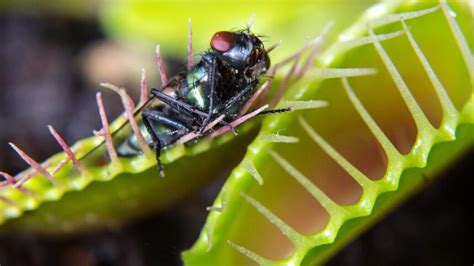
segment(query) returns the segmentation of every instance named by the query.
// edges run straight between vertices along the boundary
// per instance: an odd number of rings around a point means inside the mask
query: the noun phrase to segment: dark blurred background
[[[12,141],[40,162],[60,150],[46,128],[47,123],[53,125],[69,143],[90,135],[93,129],[101,128],[94,94],[99,90],[97,77],[90,76],[102,69],[108,78],[119,79],[118,84],[137,87],[140,73],[131,75],[127,65],[139,63],[143,54],[124,50],[106,41],[104,34],[96,21],[52,16],[18,15],[0,15],[0,170],[15,174],[25,168],[25,164],[9,149],[7,143]],[[330,261],[327,265],[473,265],[474,257],[470,244],[473,240],[472,197],[472,164],[474,157],[472,152],[450,168],[444,176],[386,217],[382,221],[345,248]],[[53,239],[32,235],[0,236],[0,266],[33,265],[180,265],[180,251],[189,248],[196,239],[207,214],[205,207],[210,205],[225,179],[221,178],[212,185],[194,193],[168,210],[125,226],[121,230],[99,232],[73,237]],[[105,93],[106,108],[110,118],[122,112],[118,98]],[[166,58],[172,74],[182,62],[171,58]]]

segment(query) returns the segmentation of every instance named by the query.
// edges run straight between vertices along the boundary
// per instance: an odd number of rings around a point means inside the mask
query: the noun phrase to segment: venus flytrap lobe
[[[345,113],[335,117],[342,121],[359,119],[376,143],[379,156],[385,158],[385,170],[381,178],[374,178],[361,169],[356,160],[335,140],[343,140],[329,135],[341,132],[320,130],[326,127],[340,127],[341,123],[331,120],[314,118],[331,113],[311,110],[269,118],[264,123],[260,134],[249,147],[247,155],[229,178],[223,188],[227,196],[226,212],[220,213],[211,213],[200,237],[191,249],[182,254],[186,265],[215,264],[223,263],[239,265],[253,262],[260,265],[320,265],[352,238],[420,187],[426,178],[434,178],[433,169],[441,169],[464,150],[474,146],[473,96],[471,77],[473,64],[471,47],[463,32],[473,17],[454,16],[450,6],[443,0],[440,5],[430,6],[426,3],[409,4],[402,1],[394,3],[381,3],[368,10],[361,20],[341,35],[341,40],[330,47],[318,60],[318,64],[309,68],[303,79],[313,80],[314,86],[291,87],[285,101],[297,101],[303,98],[307,104],[315,99],[311,99],[322,90],[332,90],[335,96],[326,101],[329,109],[342,105],[347,106]],[[407,113],[414,122],[416,131],[414,143],[406,154],[402,153],[387,129],[374,114],[374,108],[368,102],[368,92],[361,89],[360,77],[364,79],[363,86],[378,90],[389,90],[383,86],[391,83],[400,97],[401,106],[386,104],[387,108],[406,108]],[[323,158],[320,154],[324,154],[357,184],[362,189],[354,202],[346,205],[339,203],[332,190],[318,184],[319,164],[327,163],[310,158]],[[295,211],[306,203],[293,199],[302,198],[300,194],[290,194],[291,182],[288,178],[293,179],[316,200],[329,216],[329,220],[323,228],[309,234],[301,234],[295,226],[295,215],[300,223],[307,218],[310,224],[312,213]],[[414,91],[421,89],[405,80],[410,73],[414,77],[426,75],[441,109],[442,116],[439,127],[434,127],[428,118],[430,114],[414,95]],[[432,65],[430,59],[432,46],[442,46],[445,63],[455,60],[456,71],[467,74],[454,82],[441,72],[451,70],[441,65]],[[422,21],[432,23],[447,42],[421,46],[417,42],[431,42],[430,30],[420,33],[418,27]],[[451,95],[466,91],[462,106],[456,108]],[[402,50],[405,55],[410,48],[414,54],[400,63],[396,57]],[[288,252],[288,242],[281,241],[281,236],[275,236],[275,227],[294,247]],[[356,153],[370,160],[371,149]],[[454,6],[465,13],[467,6],[455,1]],[[392,47],[381,42],[397,41],[397,51]],[[448,41],[457,44],[458,51],[448,49]],[[451,153],[447,146],[458,147],[458,153]],[[357,60],[345,57],[346,53],[358,56]],[[379,84],[380,76],[386,77],[387,83]],[[444,149],[443,156],[431,157]],[[267,141],[277,136],[282,141]],[[291,136],[279,135],[281,129]],[[367,62],[378,62],[373,68]],[[313,120],[327,122],[316,125]],[[285,141],[289,137],[300,141]],[[251,233],[247,231],[249,224],[253,229]],[[338,173],[328,177],[337,179]],[[415,169],[417,174],[406,174]],[[345,132],[351,141],[351,132]],[[355,63],[365,67],[358,69]],[[462,54],[457,61],[456,53]],[[395,114],[400,110],[389,110]],[[421,67],[413,68],[419,62]],[[279,194],[270,193],[277,190]]]

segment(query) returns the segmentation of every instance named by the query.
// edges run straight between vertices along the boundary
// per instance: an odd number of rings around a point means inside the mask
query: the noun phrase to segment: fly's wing
[[[126,140],[128,136],[132,131],[128,119],[124,122],[118,128],[111,133],[113,144],[115,148],[118,148],[120,144]],[[106,156],[107,152],[106,151],[105,139],[102,142],[90,150],[78,160],[86,160],[90,159],[95,160],[102,157],[107,160]],[[158,104],[159,101],[152,97],[150,97],[147,101],[134,110],[133,114],[134,118],[137,123],[141,123],[141,113],[144,108],[149,108],[153,106]]]

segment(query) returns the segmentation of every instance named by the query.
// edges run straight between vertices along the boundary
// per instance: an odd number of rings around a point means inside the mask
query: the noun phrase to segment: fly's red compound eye
[[[234,34],[235,33],[225,31],[221,31],[214,34],[211,40],[210,44],[213,49],[217,51],[224,52],[228,51],[231,47],[233,42]]]

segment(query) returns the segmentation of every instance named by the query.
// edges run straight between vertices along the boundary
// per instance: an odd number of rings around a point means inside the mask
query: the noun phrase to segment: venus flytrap
[[[236,168],[222,189],[226,191],[226,210],[218,213],[211,211],[200,238],[191,249],[182,254],[186,265],[218,264],[237,265],[245,264],[274,265],[312,265],[322,263],[354,237],[384,214],[423,186],[424,180],[434,178],[439,171],[465,150],[474,146],[472,65],[474,61],[467,28],[472,19],[465,5],[458,2],[448,3],[442,1],[437,4],[420,3],[384,2],[369,9],[361,19],[340,36],[341,42],[333,44],[319,59],[317,66],[309,69],[303,80],[310,79],[311,85],[301,82],[294,85],[283,98],[291,101],[303,99],[308,101],[317,99],[327,101],[327,108],[287,114],[266,119],[259,135],[251,145],[241,165]],[[420,96],[430,95],[437,100],[441,115],[437,126],[433,107],[426,104]],[[373,110],[378,101],[386,101],[383,107],[393,116],[384,120]],[[432,56],[438,45],[443,50],[442,61]],[[438,33],[445,42],[427,44]],[[272,134],[285,136],[281,141],[267,141]],[[418,27],[436,25],[436,34]],[[457,79],[444,73],[452,71],[458,73]],[[420,80],[424,75],[428,83],[414,82]],[[402,128],[408,129],[410,134],[403,133]],[[359,66],[365,66],[362,70],[353,70]],[[413,130],[406,125],[413,122]],[[297,141],[285,141],[288,137]],[[432,91],[425,84],[432,85]]]

